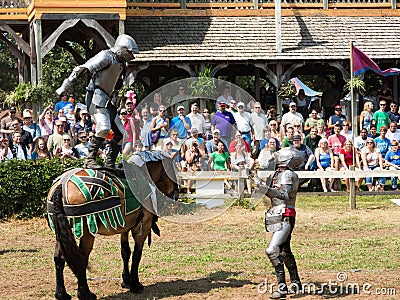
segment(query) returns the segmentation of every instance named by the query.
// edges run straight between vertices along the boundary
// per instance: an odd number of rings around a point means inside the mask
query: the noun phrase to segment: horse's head
[[[177,176],[177,168],[176,168],[173,160],[169,158],[164,158],[163,160],[155,162],[148,162],[147,165],[149,173],[155,184],[160,191],[171,199],[175,201],[179,200],[179,188]]]

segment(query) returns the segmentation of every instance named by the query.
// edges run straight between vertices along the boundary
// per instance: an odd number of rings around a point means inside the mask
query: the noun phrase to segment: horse
[[[78,280],[78,298],[88,300],[96,299],[96,295],[90,291],[87,283],[86,270],[96,234],[100,234],[106,236],[120,234],[121,254],[123,262],[122,287],[129,288],[131,292],[138,293],[145,287],[139,282],[138,269],[142,254],[144,244],[147,238],[150,247],[151,241],[151,230],[159,236],[159,229],[156,223],[158,217],[149,207],[138,204],[129,214],[124,214],[120,211],[126,211],[128,206],[132,206],[126,198],[126,186],[121,185],[121,179],[101,170],[81,169],[71,169],[60,176],[49,190],[47,201],[47,206],[49,226],[55,231],[56,241],[54,252],[54,260],[56,271],[56,283],[55,298],[61,300],[68,300],[72,297],[67,293],[64,283],[63,270],[66,262]],[[148,171],[147,176],[149,176],[157,188],[165,195],[175,200],[179,198],[179,190],[176,178],[175,172],[167,172],[175,168],[172,159],[165,157],[160,160],[143,162],[142,171],[146,165]],[[129,263],[131,252],[129,244],[129,232],[131,232],[135,243],[132,258],[131,268],[129,271]],[[79,247],[75,238],[79,237]],[[137,186],[142,189],[143,182]]]

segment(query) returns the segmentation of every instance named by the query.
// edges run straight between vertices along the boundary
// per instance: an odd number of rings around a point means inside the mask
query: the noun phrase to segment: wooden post
[[[35,41],[35,35],[34,26],[32,23],[30,26],[30,40],[31,54],[30,59],[31,69],[30,67],[31,75],[31,83],[32,85],[36,85],[37,83],[37,54],[36,56],[37,51]]]
[[[255,87],[255,91],[256,101],[260,101],[260,89],[261,85],[260,78],[260,72],[259,68],[256,68],[255,71],[255,83],[254,81]]]
[[[245,176],[247,177],[246,171],[241,169],[240,172],[240,176],[238,180],[238,198],[239,200],[243,200],[244,196],[245,179],[242,177]]]
[[[356,179],[353,177],[351,178],[349,178],[350,189],[349,198],[350,205],[350,209],[356,209],[356,182],[355,184]],[[355,170],[354,166],[350,166],[350,171],[354,171]]]
[[[42,82],[42,61],[41,50],[42,44],[42,33],[41,20],[36,20],[32,22],[34,23],[33,24],[35,36],[35,43],[37,62],[37,84],[41,84]]]
[[[119,35],[124,34],[125,32],[125,25],[123,20],[119,20]]]
[[[282,64],[281,62],[277,62],[276,74],[277,80],[276,92],[277,108],[277,113],[281,115],[282,115],[282,100],[278,95],[278,91],[282,82]]]
[[[278,54],[282,53],[281,40],[281,0],[275,0],[275,17],[276,35],[276,51]]]
[[[181,5],[181,9],[186,9],[186,0],[180,0]]]
[[[398,1],[394,0],[391,0],[392,5],[392,9],[396,9],[396,2]]]
[[[328,9],[329,0],[323,0],[323,9]],[[395,1],[397,0],[393,0]]]
[[[254,9],[258,9],[258,0],[253,0],[253,5]]]

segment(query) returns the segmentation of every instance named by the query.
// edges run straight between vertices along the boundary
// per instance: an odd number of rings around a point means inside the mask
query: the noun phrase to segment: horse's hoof
[[[79,293],[78,291],[78,299],[83,300],[96,300],[97,298],[97,296],[93,293],[89,291],[85,293]]]
[[[69,294],[65,293],[55,293],[55,298],[59,300],[71,300],[72,298]]]
[[[135,283],[133,286],[130,287],[130,292],[137,293],[139,293],[143,291],[144,287],[140,282]]]
[[[130,289],[130,284],[126,284],[125,282],[122,282],[121,287],[123,288]]]

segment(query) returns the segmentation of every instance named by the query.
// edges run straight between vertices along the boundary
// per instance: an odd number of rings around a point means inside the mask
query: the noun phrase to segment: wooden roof
[[[349,59],[349,53],[350,41],[354,41],[358,47],[371,57],[377,59],[400,59],[400,17],[282,17],[282,53],[278,55],[275,51],[275,19],[271,17],[199,17],[175,16],[173,17],[128,17],[125,24],[126,33],[131,35],[135,38],[141,52],[137,57],[138,61],[148,62],[165,61],[226,61],[271,60],[336,60]]]

